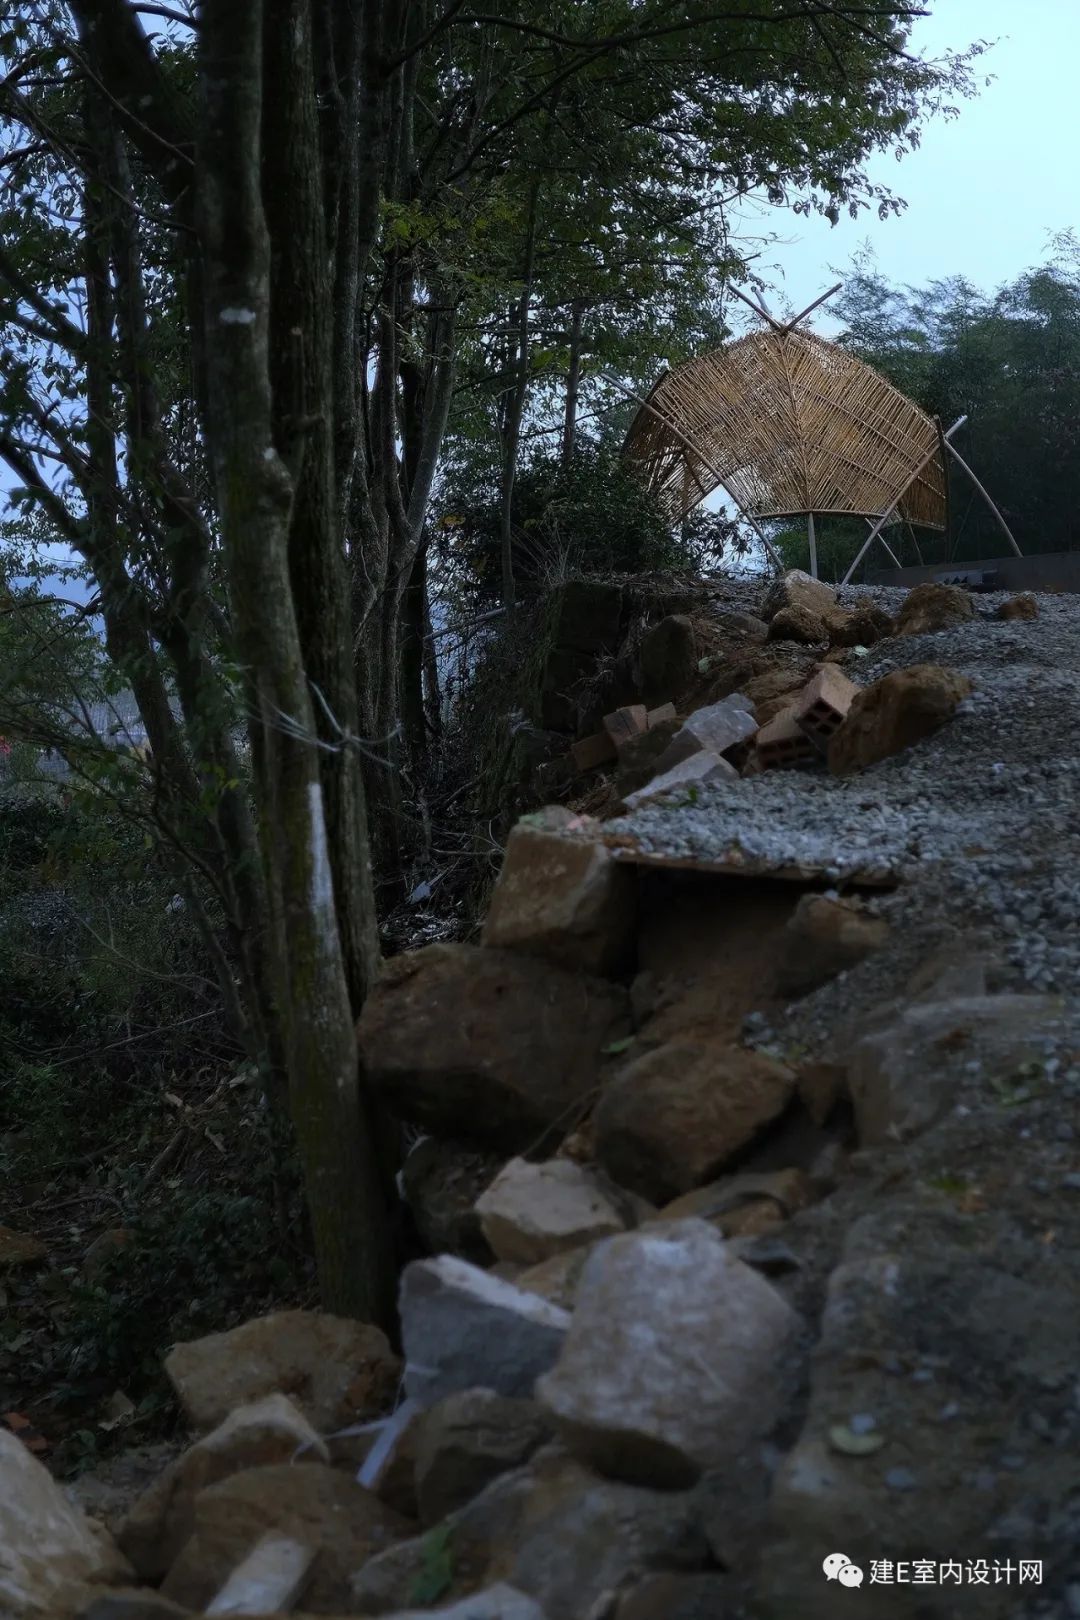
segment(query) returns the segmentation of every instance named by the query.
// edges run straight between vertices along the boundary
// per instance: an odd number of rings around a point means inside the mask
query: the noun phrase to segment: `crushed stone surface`
[[[910,664],[940,663],[968,674],[975,688],[948,725],[933,737],[850,778],[831,778],[825,769],[776,772],[702,787],[693,798],[653,804],[606,824],[606,833],[630,835],[648,853],[682,859],[720,860],[734,844],[757,861],[818,867],[824,881],[841,887],[861,869],[880,868],[898,884],[894,892],[870,903],[894,923],[897,946],[801,1004],[803,1022],[826,1021],[828,1003],[863,989],[871,997],[896,954],[906,952],[912,966],[928,940],[973,939],[1002,959],[1003,987],[1080,996],[1080,603],[1075,596],[1039,594],[1037,620],[997,621],[993,613],[1011,592],[975,596],[975,619],[937,633],[888,639],[846,664],[846,671],[860,686]],[[839,593],[845,606],[870,598],[895,614],[908,592],[897,588],[861,587]],[[717,607],[753,611],[761,588],[727,583]],[[903,989],[893,976],[891,994]]]

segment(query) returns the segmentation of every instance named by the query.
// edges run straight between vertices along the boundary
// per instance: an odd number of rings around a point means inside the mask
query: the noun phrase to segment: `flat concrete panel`
[[[1080,594],[1080,551],[1041,554],[1019,558],[1013,555],[970,561],[870,571],[867,577],[874,585],[909,587],[925,582],[955,580],[959,583],[970,583],[962,576],[974,576],[969,582],[977,589],[979,575],[994,576],[985,581],[983,588],[1012,591],[1053,591]]]

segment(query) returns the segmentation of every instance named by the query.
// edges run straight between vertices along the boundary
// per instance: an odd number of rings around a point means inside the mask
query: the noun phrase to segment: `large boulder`
[[[536,1377],[554,1363],[569,1325],[569,1315],[540,1296],[449,1255],[411,1263],[403,1273],[400,1291],[402,1337],[406,1359],[406,1395],[426,1405],[460,1390],[483,1387],[511,1397],[530,1397]]]
[[[383,1331],[373,1326],[319,1312],[288,1310],[253,1319],[229,1331],[178,1344],[165,1359],[165,1369],[188,1420],[199,1432],[218,1428],[235,1409],[276,1392],[288,1395],[313,1427],[321,1433],[380,1415],[391,1404],[401,1368]]]
[[[143,1580],[158,1581],[165,1575],[194,1529],[196,1497],[204,1488],[245,1469],[292,1461],[329,1462],[329,1456],[324,1442],[293,1403],[285,1395],[275,1394],[234,1411],[224,1422],[176,1459],[134,1505],[118,1532],[119,1545]]]
[[[602,1049],[622,1032],[628,1011],[626,993],[612,984],[513,952],[456,944],[438,944],[391,959],[365,1006],[357,1030],[368,1082],[387,1107],[400,1116],[436,1133],[516,1152],[568,1129],[595,1087]]]
[[[498,1259],[532,1267],[556,1254],[625,1230],[628,1211],[595,1174],[565,1157],[536,1164],[517,1157],[508,1163],[478,1200],[476,1207],[486,1238]]]
[[[868,647],[895,633],[895,623],[891,616],[882,608],[872,603],[863,602],[852,609],[845,616],[832,625],[830,638],[833,645],[847,648],[859,646]]]
[[[830,640],[830,622],[809,608],[797,604],[779,609],[769,621],[769,641],[788,641],[806,645],[817,645]]]
[[[509,1398],[486,1388],[476,1388],[446,1397],[424,1413],[419,1422],[415,1450],[415,1488],[422,1523],[432,1525],[473,1499],[496,1477],[521,1466],[551,1437],[551,1425],[534,1400]]]
[[[636,901],[636,875],[631,867],[617,862],[606,845],[539,825],[533,817],[526,817],[515,826],[509,837],[503,865],[490,902],[482,937],[483,945],[540,956],[564,967],[599,975],[616,974],[632,963]]]
[[[922,664],[894,671],[861,690],[852,703],[845,720],[829,741],[828,766],[834,774],[849,775],[902,751],[941,729],[952,717],[963,698],[972,691],[972,683],[964,674],[938,665]]]
[[[895,631],[897,635],[916,635],[936,632],[971,620],[975,616],[971,596],[960,587],[943,583],[927,582],[913,588],[905,599],[896,620]]]
[[[837,614],[838,606],[835,590],[821,581],[815,580],[806,572],[797,569],[788,571],[770,584],[761,606],[761,618],[769,622],[779,612],[791,609],[800,609],[823,619]]]
[[[611,1594],[652,1569],[705,1569],[712,1560],[695,1493],[649,1489],[601,1479],[556,1447],[545,1447],[524,1467],[495,1479],[481,1494],[444,1521],[434,1545],[431,1531],[375,1557],[354,1577],[350,1613],[387,1616],[408,1605],[420,1581],[442,1577],[427,1587],[428,1601],[447,1601],[499,1579],[532,1596],[551,1620],[584,1620],[606,1611]],[[452,1550],[442,1567],[433,1569],[435,1544]]]
[[[803,995],[855,966],[886,943],[890,927],[884,919],[873,915],[856,899],[832,897],[824,894],[807,894],[801,898],[784,931],[783,952],[777,971],[777,987],[783,995]]]
[[[697,671],[697,647],[692,619],[683,614],[673,614],[663,619],[649,630],[642,639],[638,652],[642,692],[647,702],[660,701],[676,696],[692,683]]]
[[[703,1039],[672,1041],[629,1062],[603,1091],[595,1116],[595,1141],[598,1161],[618,1183],[659,1204],[711,1179],[786,1108],[794,1089],[794,1077],[786,1067],[765,1055],[720,1042]]]
[[[64,1620],[75,1608],[72,1592],[83,1584],[117,1584],[129,1577],[130,1569],[109,1535],[71,1504],[46,1469],[14,1435],[0,1427],[0,1613],[4,1620]]]
[[[720,1234],[701,1220],[671,1222],[610,1240],[595,1251],[586,1267],[572,1326],[555,1369],[537,1382],[537,1398],[556,1423],[563,1440],[580,1459],[606,1475],[633,1483],[679,1488],[691,1485],[703,1471],[735,1463],[744,1447],[767,1432],[775,1422],[787,1391],[781,1367],[800,1325],[796,1313],[761,1276],[731,1256]]]
[[[351,1577],[368,1559],[408,1534],[413,1527],[347,1474],[319,1463],[298,1467],[287,1464],[246,1470],[205,1489],[195,1501],[193,1533],[162,1584],[163,1595],[200,1612],[206,1608],[236,1567],[246,1559],[268,1531],[278,1531],[315,1552],[310,1581],[304,1592],[304,1606],[310,1613],[340,1614],[348,1611]]]

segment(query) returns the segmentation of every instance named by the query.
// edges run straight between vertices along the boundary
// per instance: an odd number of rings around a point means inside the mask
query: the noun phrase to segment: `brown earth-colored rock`
[[[779,609],[769,622],[769,641],[790,641],[808,645],[815,645],[829,641],[830,633],[827,622],[820,614],[807,607],[797,604]]]
[[[895,634],[900,635],[916,635],[930,633],[969,621],[975,616],[971,596],[959,586],[930,582],[913,587],[905,600],[896,619]]]
[[[509,1162],[477,1201],[476,1210],[486,1237],[498,1259],[533,1266],[556,1254],[625,1230],[626,1218],[595,1174],[564,1157],[537,1164],[517,1157]]]
[[[833,898],[819,894],[807,894],[802,897],[786,927],[783,954],[777,969],[777,988],[785,995],[802,995],[853,967],[884,945],[889,935],[888,922],[871,914],[858,900]]]
[[[937,665],[922,664],[895,671],[859,691],[843,724],[830,740],[828,758],[830,771],[838,775],[849,775],[902,751],[943,728],[972,688],[971,680],[960,672]]]
[[[587,1244],[573,1250],[565,1251],[519,1273],[515,1279],[518,1287],[538,1294],[565,1310],[572,1312],[582,1271],[593,1246]]]
[[[1036,619],[1039,615],[1039,607],[1037,599],[1031,593],[1023,593],[1009,598],[1000,605],[995,616],[999,620],[1008,621],[1013,620],[1028,621]]]
[[[626,967],[633,957],[636,877],[632,869],[617,863],[604,844],[542,828],[525,817],[513,828],[483,928],[482,944],[545,958],[561,966],[599,975],[614,974]]]
[[[236,1566],[241,1563],[268,1530],[279,1530],[316,1549],[317,1555],[304,1597],[305,1608],[313,1614],[341,1614],[348,1611],[351,1578],[368,1559],[409,1534],[414,1527],[344,1473],[318,1463],[298,1468],[287,1464],[247,1470],[204,1490],[196,1500],[194,1532],[161,1586],[165,1596],[198,1611],[204,1610]]]
[[[628,1012],[625,992],[611,984],[518,953],[458,944],[438,944],[391,959],[366,1004],[357,1031],[368,1084],[392,1112],[428,1130],[514,1152],[566,1133],[595,1087],[601,1052],[621,1031]]]
[[[290,1309],[254,1319],[232,1330],[177,1345],[165,1359],[165,1370],[192,1427],[204,1432],[222,1424],[236,1408],[275,1393],[288,1395],[315,1429],[322,1432],[381,1415],[392,1401],[401,1367],[384,1334],[374,1326],[317,1312]]]
[[[761,618],[769,621],[779,612],[795,608],[811,613],[820,619],[827,618],[839,611],[835,590],[820,580],[815,580],[804,571],[795,569],[787,572],[770,585],[762,602]]]
[[[643,694],[647,702],[662,701],[679,693],[693,681],[697,667],[697,649],[693,623],[686,614],[673,614],[663,619],[645,634],[637,650]]]
[[[792,1072],[771,1058],[723,1042],[705,1040],[673,1041],[628,1063],[603,1092],[595,1117],[595,1137],[598,1160],[618,1183],[659,1204],[714,1178],[726,1163],[782,1112],[795,1088]]]
[[[236,1409],[224,1422],[176,1459],[132,1507],[117,1535],[119,1546],[143,1580],[159,1581],[172,1565],[194,1528],[195,1500],[204,1488],[243,1470],[292,1460],[294,1456],[309,1462],[328,1462],[326,1445],[296,1406],[284,1395],[274,1393],[257,1402]]]
[[[895,633],[895,621],[885,610],[874,604],[864,604],[856,607],[834,622],[830,631],[830,638],[833,646],[844,648],[859,646],[868,647]]]
[[[551,1436],[551,1425],[540,1408],[533,1400],[509,1398],[480,1387],[446,1397],[423,1414],[418,1425],[415,1452],[415,1486],[422,1524],[432,1525],[475,1498],[493,1479],[525,1463]]]

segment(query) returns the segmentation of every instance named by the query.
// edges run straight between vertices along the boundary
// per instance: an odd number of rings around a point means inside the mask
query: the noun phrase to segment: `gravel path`
[[[849,779],[831,778],[825,771],[777,772],[702,789],[695,802],[647,806],[606,826],[609,833],[630,833],[646,851],[676,857],[716,860],[734,843],[755,859],[820,867],[827,882],[840,883],[865,866],[884,868],[899,882],[896,892],[873,903],[895,923],[895,948],[799,1006],[802,1024],[831,1022],[830,1003],[880,999],[888,976],[895,995],[902,963],[932,939],[975,938],[1002,959],[1003,986],[1080,996],[1080,602],[1075,596],[1040,595],[1038,620],[998,621],[991,616],[1005,595],[977,596],[975,620],[954,629],[885,641],[848,667],[852,678],[864,685],[896,668],[929,661],[955,667],[971,677],[975,690],[938,735]],[[867,588],[843,592],[845,604],[870,596],[894,613],[907,593],[898,589]],[[726,586],[722,606],[755,607],[756,590]]]

